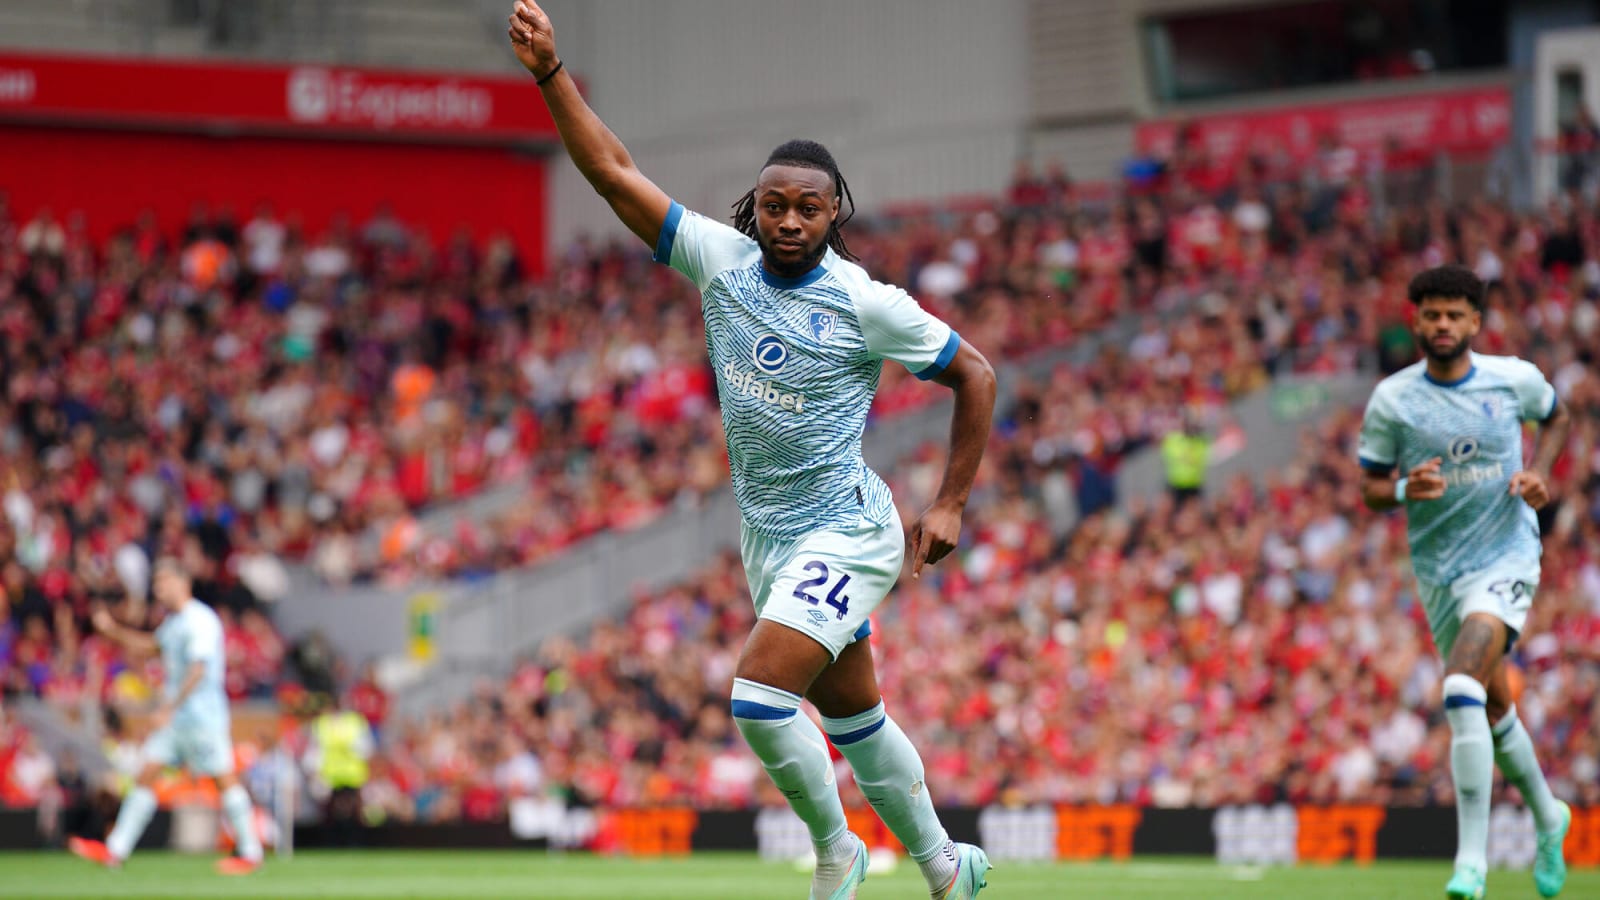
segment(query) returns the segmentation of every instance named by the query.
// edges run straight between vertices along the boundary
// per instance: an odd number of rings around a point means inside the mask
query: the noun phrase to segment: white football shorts
[[[898,516],[886,527],[866,522],[851,530],[816,532],[794,541],[773,540],[744,527],[741,539],[741,554],[758,618],[774,621],[807,634],[828,649],[834,659],[851,643],[871,634],[869,617],[890,592],[899,577],[905,553],[905,536]]]
[[[1444,586],[1419,582],[1419,591],[1440,658],[1448,658],[1462,623],[1469,614],[1480,613],[1491,615],[1505,623],[1512,633],[1512,640],[1523,631],[1539,583],[1541,571],[1538,561],[1509,558],[1464,575]]]

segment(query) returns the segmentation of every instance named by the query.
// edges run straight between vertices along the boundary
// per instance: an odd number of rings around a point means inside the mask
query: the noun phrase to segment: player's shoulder
[[[1473,363],[1479,373],[1488,380],[1521,381],[1534,377],[1543,378],[1543,374],[1534,363],[1515,356],[1488,355],[1474,353]]]
[[[657,262],[671,263],[675,249],[680,246],[688,250],[700,277],[707,281],[724,271],[744,267],[760,259],[760,248],[756,241],[730,225],[690,209],[674,201],[663,227],[654,255]]]
[[[849,296],[859,312],[870,312],[885,304],[891,304],[903,291],[896,286],[875,280],[861,265],[838,256],[830,250],[824,262],[828,274]]]
[[[669,211],[668,225],[674,227],[680,234],[687,228],[699,232],[703,239],[710,239],[736,247],[741,247],[759,251],[757,241],[728,224],[674,202],[676,207]]]
[[[186,605],[184,612],[187,620],[192,626],[206,628],[214,627],[221,629],[221,620],[217,613],[206,603],[196,598]]]
[[[1420,361],[1403,368],[1381,379],[1372,392],[1371,403],[1393,403],[1399,400],[1403,394],[1420,383],[1424,382],[1426,377],[1426,362]]]

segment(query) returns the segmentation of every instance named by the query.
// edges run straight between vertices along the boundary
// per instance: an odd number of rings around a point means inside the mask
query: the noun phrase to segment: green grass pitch
[[[787,865],[762,862],[747,854],[700,854],[683,859],[643,860],[526,852],[376,851],[336,852],[304,852],[287,861],[269,860],[267,867],[252,876],[229,879],[211,873],[212,858],[141,852],[121,871],[105,871],[63,853],[0,853],[0,898],[64,900],[176,900],[180,898],[258,898],[264,900],[387,898],[454,900],[679,898],[686,900],[800,900],[807,892],[808,878]],[[1000,864],[979,900],[1043,900],[1047,898],[1184,898],[1188,900],[1271,898],[1362,900],[1441,897],[1449,871],[1448,861],[1388,862],[1367,866],[1235,869],[1196,859],[1152,859],[1123,864]],[[915,868],[903,860],[892,874],[868,877],[859,900],[926,898],[926,890]],[[1537,897],[1528,872],[1493,872],[1488,895],[1496,899]],[[1600,869],[1574,870],[1563,897],[1600,898]]]

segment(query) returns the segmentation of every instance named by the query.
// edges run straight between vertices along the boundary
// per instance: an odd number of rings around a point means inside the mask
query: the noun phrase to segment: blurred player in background
[[[981,354],[899,289],[873,281],[851,258],[838,227],[849,190],[829,151],[812,141],[789,141],[776,149],[761,168],[754,188],[735,205],[734,228],[687,211],[639,172],[624,146],[587,106],[556,53],[552,24],[535,4],[518,2],[508,29],[518,60],[535,75],[573,163],[631,231],[655,250],[655,258],[692,279],[701,292],[709,356],[717,375],[734,488],[742,516],[742,555],[758,618],[736,669],[731,711],[742,734],[811,834],[818,855],[810,895],[816,900],[852,898],[867,872],[867,848],[847,826],[824,737],[798,706],[809,697],[870,803],[920,866],[936,900],[973,897],[984,885],[989,863],[981,848],[951,841],[934,810],[917,750],[884,710],[868,644],[869,616],[898,579],[908,544],[887,485],[863,463],[860,439],[885,358],[955,391],[951,454],[938,496],[910,531],[912,577],[950,552],[959,540],[962,515],[989,433],[995,390],[994,372]]]
[[[224,874],[246,874],[260,867],[263,851],[255,829],[251,799],[235,775],[228,700],[225,690],[224,632],[218,616],[206,605],[193,597],[190,577],[174,557],[162,557],[153,568],[153,594],[167,614],[153,634],[122,626],[103,609],[95,611],[92,624],[105,636],[140,654],[160,651],[165,681],[162,703],[152,717],[153,730],[142,748],[143,766],[134,787],[125,798],[112,831],[105,842],[74,838],[67,845],[74,854],[109,867],[118,867],[132,852],[158,805],[152,786],[164,768],[182,765],[195,775],[215,779],[224,812],[234,832],[238,855],[219,861],[217,869]]]
[[[1469,344],[1480,328],[1485,288],[1476,275],[1464,267],[1446,266],[1419,273],[1408,287],[1416,312],[1414,332],[1426,359],[1385,378],[1374,391],[1365,413],[1359,447],[1365,505],[1377,511],[1405,506],[1413,566],[1435,644],[1447,663],[1442,696],[1452,734],[1451,767],[1456,792],[1459,844],[1447,898],[1483,897],[1493,769],[1496,763],[1532,809],[1537,829],[1536,886],[1543,897],[1555,897],[1566,880],[1562,846],[1571,821],[1571,809],[1553,797],[1538,764],[1529,735],[1516,716],[1504,657],[1524,627],[1540,578],[1541,541],[1535,511],[1549,502],[1547,476],[1565,444],[1570,423],[1569,414],[1537,367],[1521,359],[1472,354]],[[1541,432],[1532,468],[1523,468],[1523,422],[1538,421]]]

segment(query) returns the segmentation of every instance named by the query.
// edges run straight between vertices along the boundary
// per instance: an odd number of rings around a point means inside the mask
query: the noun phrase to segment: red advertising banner
[[[1444,151],[1453,154],[1483,154],[1509,139],[1511,118],[1510,91],[1502,86],[1454,91],[1201,116],[1141,123],[1135,130],[1135,145],[1140,154],[1169,157],[1180,126],[1192,128],[1216,162],[1229,167],[1249,152],[1275,153],[1284,149],[1296,162],[1310,159],[1323,135],[1333,133],[1343,144],[1362,153],[1377,151],[1392,137],[1406,150]]]
[[[446,74],[317,66],[293,66],[10,53],[0,51],[0,120],[154,127],[163,129],[403,138],[506,142],[556,138],[554,125],[531,78]]]

